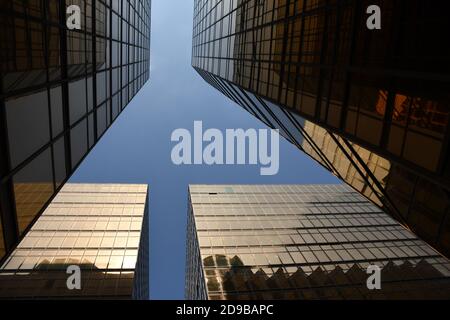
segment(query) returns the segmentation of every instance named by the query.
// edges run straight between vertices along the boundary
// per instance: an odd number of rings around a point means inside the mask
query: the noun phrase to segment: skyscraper
[[[222,0],[218,1],[196,0],[194,11],[192,66],[206,81],[270,127],[280,129],[280,133],[330,171],[367,197],[446,255],[450,256],[450,177],[449,136],[450,44],[441,38],[442,30],[450,30],[444,3],[436,2],[389,0],[356,0],[334,1],[308,0]],[[366,23],[369,16],[366,12],[370,5],[378,5],[381,10],[382,30],[369,30]]]
[[[186,299],[421,299],[450,299],[450,261],[351,188],[344,185],[189,185],[186,279]],[[378,267],[380,271],[381,290],[370,290],[367,285],[369,278]]]
[[[148,299],[149,295],[148,218],[147,185],[117,184],[75,184],[69,183],[64,186],[17,247],[0,268],[0,297],[22,299],[69,299],[73,298],[94,299]],[[72,273],[67,274],[69,266],[80,267],[80,289],[69,290],[67,282]]]
[[[149,78],[150,15],[151,0],[130,1],[56,0],[36,1],[0,1],[0,10],[0,124],[0,262],[13,249],[55,194],[134,96]],[[68,10],[73,5],[80,9],[80,29],[69,29],[65,24],[74,11]]]

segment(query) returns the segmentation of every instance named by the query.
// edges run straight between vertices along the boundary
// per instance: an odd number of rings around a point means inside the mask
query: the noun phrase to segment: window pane
[[[50,148],[48,148],[14,176],[13,179],[17,216],[19,227],[19,232],[22,233],[28,226],[52,195],[54,191],[53,182],[51,158]]]
[[[50,137],[49,132],[49,120],[47,90],[30,95],[6,101],[6,110],[8,125],[8,134],[10,145],[12,167],[15,167],[30,156],[49,141]]]

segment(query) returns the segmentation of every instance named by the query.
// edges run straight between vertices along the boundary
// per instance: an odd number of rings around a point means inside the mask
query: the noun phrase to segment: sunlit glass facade
[[[70,299],[74,298],[91,299],[149,299],[148,218],[148,185],[108,184],[75,184],[69,183],[64,186],[17,247],[0,268],[0,297],[14,299]],[[69,290],[67,280],[70,275],[66,273],[68,267],[73,265],[81,268],[81,290]]]
[[[359,299],[450,299],[450,262],[422,240],[347,185],[189,185],[187,241],[186,284],[186,299],[193,299]],[[381,290],[368,290],[367,283],[369,276],[367,270],[370,265],[381,268]]]
[[[195,0],[194,7],[192,66],[206,81],[269,126],[280,130],[281,134],[325,167],[378,205],[446,255],[450,255],[450,163],[449,159],[450,65],[450,44],[441,38],[442,30],[450,30],[444,2],[369,0],[324,1],[318,0]],[[366,27],[367,9],[371,4],[381,7],[382,29],[373,31]]]
[[[54,195],[125,107],[149,78],[150,14],[152,1],[86,0],[36,0],[32,1],[0,1],[0,80],[0,228],[2,232],[0,239],[0,261],[14,248]],[[72,5],[80,7],[81,29],[69,30],[65,20],[71,16],[65,10]]]

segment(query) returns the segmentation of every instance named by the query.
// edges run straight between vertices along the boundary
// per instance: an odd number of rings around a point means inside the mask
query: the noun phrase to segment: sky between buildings
[[[73,176],[70,182],[97,183],[147,183],[150,187],[150,294],[152,299],[184,299],[185,242],[187,211],[187,184],[283,184],[340,183],[337,179],[296,148],[282,138],[280,142],[280,169],[277,176],[260,176],[260,166],[231,166],[227,165],[213,166],[175,166],[171,160],[171,150],[175,144],[170,140],[173,129],[184,128],[193,131],[194,120],[202,120],[204,128],[233,129],[266,128],[262,123],[203,81],[191,66],[193,0],[152,0],[151,70],[150,79],[103,137]]]

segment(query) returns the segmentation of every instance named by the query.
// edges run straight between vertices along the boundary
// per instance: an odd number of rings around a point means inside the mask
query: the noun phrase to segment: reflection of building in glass
[[[0,238],[0,260],[12,250],[45,206],[107,129],[147,80],[149,75],[150,13],[150,0],[132,1],[50,0],[46,1],[1,1],[0,10],[0,106],[0,215],[2,234]],[[81,30],[66,30],[66,7],[76,3],[81,9]]]
[[[324,1],[318,0],[266,0],[219,1],[195,0],[192,65],[205,80],[269,126],[280,129],[282,134],[323,165],[372,200],[439,250],[450,257],[450,163],[449,159],[450,65],[450,44],[441,38],[442,30],[448,30],[450,26],[444,3],[425,3],[419,0],[404,2],[377,0]],[[371,31],[366,28],[366,8],[374,3],[382,8],[382,30]],[[315,138],[324,137],[330,142],[330,151]],[[340,175],[341,165],[347,167],[350,176]],[[310,136],[308,131],[315,125],[319,127],[314,128],[315,136]]]
[[[450,299],[450,262],[427,244],[349,187],[344,185],[191,185],[189,189],[190,195],[187,235],[186,295],[188,299],[402,299]],[[367,269],[371,264],[381,268],[382,289],[373,291],[367,288]]]
[[[148,287],[149,276],[148,253],[148,218],[147,185],[109,184],[68,184],[64,186],[0,269],[0,298],[128,298],[147,299],[149,294]],[[66,282],[69,276],[66,271],[71,264],[81,267],[81,290],[68,290]]]

